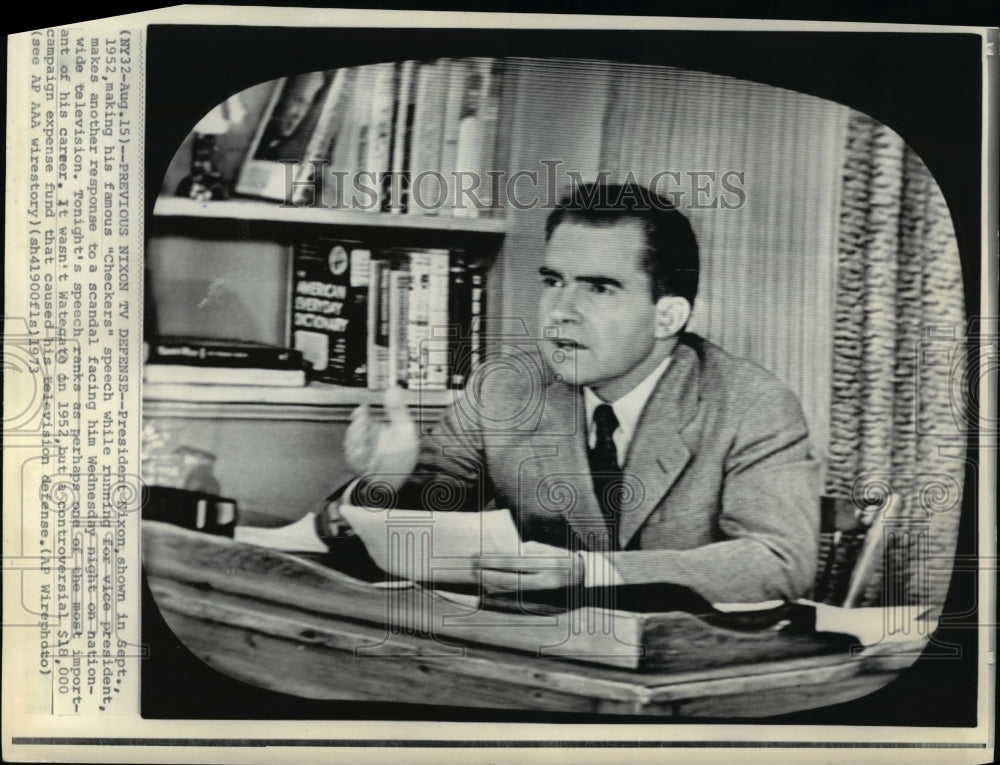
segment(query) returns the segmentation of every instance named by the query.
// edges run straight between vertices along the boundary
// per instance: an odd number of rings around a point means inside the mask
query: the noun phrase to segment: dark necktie
[[[610,534],[611,549],[618,549],[618,526],[620,485],[622,480],[622,471],[618,464],[617,453],[613,435],[619,424],[612,407],[607,404],[600,404],[594,411],[596,438],[594,447],[588,450],[588,454],[594,489]]]

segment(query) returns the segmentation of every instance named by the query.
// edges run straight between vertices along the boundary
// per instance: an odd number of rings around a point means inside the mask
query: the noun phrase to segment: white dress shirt
[[[669,365],[670,360],[668,356],[647,377],[629,392],[611,404],[619,425],[612,435],[615,445],[619,467],[623,467],[626,461],[629,447],[637,425],[646,404],[657,384]],[[601,404],[607,403],[588,387],[584,387],[583,391],[586,414],[589,428],[588,435],[588,443],[591,449],[596,445],[596,425],[593,417],[595,409]]]
[[[661,362],[647,377],[629,392],[610,404],[618,421],[618,426],[612,435],[619,467],[624,467],[627,461],[629,448],[641,415],[649,398],[670,363],[669,357]],[[579,551],[578,554],[584,559],[585,586],[590,587],[614,585],[624,583],[608,555],[599,552]],[[607,403],[588,387],[584,387],[583,392],[588,428],[588,446],[594,448],[596,441],[596,426],[593,415],[595,410],[600,404]]]

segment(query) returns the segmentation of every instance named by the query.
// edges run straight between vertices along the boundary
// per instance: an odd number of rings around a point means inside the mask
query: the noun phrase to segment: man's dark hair
[[[576,185],[560,201],[549,215],[546,224],[546,242],[550,238],[556,227],[563,222],[575,222],[598,226],[608,226],[631,220],[639,221],[643,229],[646,245],[641,265],[650,277],[654,302],[664,295],[682,296],[693,306],[698,287],[699,271],[698,244],[688,219],[669,201],[637,183],[612,184],[596,182]]]

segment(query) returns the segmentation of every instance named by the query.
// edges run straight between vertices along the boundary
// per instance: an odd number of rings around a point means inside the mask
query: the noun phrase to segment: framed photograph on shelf
[[[348,70],[341,69],[330,71],[314,71],[282,78],[278,83],[257,128],[238,178],[235,191],[239,194],[277,200],[300,201],[295,191],[302,186],[292,185],[291,180],[299,182],[308,180],[312,169],[306,160],[327,158],[330,144],[336,134],[339,118],[337,104],[346,94],[352,79]]]

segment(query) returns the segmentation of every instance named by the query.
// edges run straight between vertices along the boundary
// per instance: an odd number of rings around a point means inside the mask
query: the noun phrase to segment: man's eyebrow
[[[609,286],[621,289],[623,288],[623,284],[618,280],[613,278],[600,276],[577,276],[573,281],[599,286]]]
[[[622,289],[624,285],[618,280],[610,277],[598,276],[576,276],[573,281],[577,282],[600,286],[609,286]],[[544,277],[559,279],[563,279],[563,275],[559,272],[553,269],[544,266],[539,268],[539,273]]]

